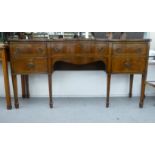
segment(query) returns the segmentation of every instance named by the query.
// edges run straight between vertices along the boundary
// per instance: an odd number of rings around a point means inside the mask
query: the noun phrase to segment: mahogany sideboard
[[[0,61],[2,62],[2,66],[4,78],[4,86],[6,97],[6,101],[7,109],[12,109],[11,101],[10,92],[9,78],[8,71],[8,51],[7,53],[6,48],[4,44],[0,44]]]
[[[49,104],[51,108],[53,107],[52,94],[52,84],[51,75],[54,70],[54,66],[56,62],[60,61],[78,65],[87,64],[92,62],[101,61],[105,64],[106,68],[107,78],[107,88],[106,107],[109,107],[110,87],[111,78],[111,74],[130,74],[129,97],[132,97],[132,90],[133,80],[134,74],[142,74],[141,85],[141,89],[139,107],[143,107],[145,85],[147,70],[150,41],[149,39],[133,40],[114,40],[110,39],[106,40],[98,39],[69,39],[67,40],[63,39],[51,40],[45,39],[40,40],[9,40],[10,54],[11,65],[13,85],[15,102],[15,107],[19,108],[18,96],[17,85],[17,79],[16,75],[19,74],[25,75],[32,74],[48,74],[49,90]]]

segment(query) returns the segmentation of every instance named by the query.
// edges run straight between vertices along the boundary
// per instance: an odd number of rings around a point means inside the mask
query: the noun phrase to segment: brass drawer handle
[[[14,53],[14,57],[15,57],[19,54],[20,50],[21,49],[17,48],[16,49]]]
[[[42,48],[38,48],[38,53],[43,54],[43,49]]]
[[[98,46],[97,50],[100,52],[103,52],[105,49],[105,47],[101,47],[99,48]]]
[[[30,70],[31,69],[35,67],[35,64],[33,63],[28,63],[27,66]]]
[[[117,53],[121,53],[122,51],[122,49],[120,48],[118,48],[114,51]]]
[[[130,69],[131,67],[131,62],[130,64],[129,60],[128,60],[124,62],[124,67]]]
[[[141,48],[137,48],[136,51],[136,53],[141,54],[142,53],[142,49]]]
[[[52,49],[56,52],[60,52],[62,50],[60,48],[56,47],[55,47]]]
[[[85,52],[83,51],[87,52],[90,52],[91,50],[91,46],[89,45],[79,44],[79,46],[78,46],[80,50],[80,52]]]
[[[85,46],[83,44],[79,44],[79,48],[82,50],[87,46],[83,47]]]

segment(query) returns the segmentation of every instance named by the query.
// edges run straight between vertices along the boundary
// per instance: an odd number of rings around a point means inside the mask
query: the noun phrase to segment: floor
[[[135,97],[131,99],[124,97],[123,98],[119,97],[115,97],[110,99],[111,104],[109,108],[105,108],[105,98],[54,98],[54,108],[50,109],[48,105],[48,98],[38,98],[24,99],[20,99],[20,108],[15,110],[14,105],[12,110],[6,110],[5,103],[5,99],[0,97],[0,122],[13,123],[17,122],[26,123],[26,122],[31,123],[39,122],[43,123],[47,122],[62,123],[115,123],[126,123],[151,122],[155,122],[155,97],[147,97],[145,100],[145,105],[143,109],[138,108],[139,98]]]

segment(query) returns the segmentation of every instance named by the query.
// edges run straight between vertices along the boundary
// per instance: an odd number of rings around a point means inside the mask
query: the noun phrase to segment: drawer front
[[[76,53],[81,50],[79,49],[83,47],[82,44],[77,43],[79,42],[71,42],[73,43],[66,42],[65,44],[64,42],[65,49],[65,53]]]
[[[103,54],[108,55],[108,43],[96,43],[94,47],[95,48],[94,52],[95,50],[95,53],[99,54]]]
[[[28,57],[46,57],[47,55],[46,49],[46,45],[47,44],[43,43],[39,42],[41,43],[23,43],[11,44],[11,57],[15,58]]]
[[[12,61],[12,67],[13,73],[47,73],[48,71],[47,59],[43,58],[38,58],[24,59],[20,58],[22,59],[16,59]]]
[[[78,53],[91,53],[94,49],[94,44],[92,42],[88,41],[77,41],[69,42],[65,41],[67,42],[55,42],[51,43],[51,48],[52,54],[57,55],[61,55],[63,53],[71,54]]]
[[[71,42],[73,43],[68,42],[70,43],[66,42],[55,42],[51,44],[51,50],[52,54],[57,55],[61,55],[63,53],[76,53],[78,51],[78,47],[76,42]]]
[[[144,57],[136,57],[138,58],[134,57],[136,58],[128,57],[113,57],[112,60],[112,72],[115,73],[143,73],[145,70],[146,62],[146,58]]]
[[[115,55],[128,54],[132,54],[136,55],[143,56],[147,54],[147,49],[146,44],[142,43],[133,43],[135,44],[131,43],[114,43],[112,47],[112,54]]]
[[[93,43],[92,43],[88,41],[80,41],[79,43],[78,41],[77,48],[77,52],[80,53],[92,53],[94,45],[93,47]]]

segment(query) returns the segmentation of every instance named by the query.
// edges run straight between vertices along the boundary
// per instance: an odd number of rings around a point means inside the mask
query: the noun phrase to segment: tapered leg
[[[12,75],[13,89],[14,93],[15,107],[15,108],[19,108],[18,95],[17,82],[17,75]]]
[[[132,96],[133,81],[134,75],[132,73],[130,76],[130,80],[129,93],[129,98],[133,97]]]
[[[48,78],[49,90],[49,104],[50,108],[53,108],[53,104],[52,95],[52,84],[51,80],[52,82],[51,78],[52,78],[51,74],[48,74]]]
[[[21,75],[21,79],[22,91],[22,97],[25,98],[30,98],[29,85],[29,79],[28,75]]]
[[[26,89],[26,98],[30,98],[29,85],[29,76],[27,75],[25,75],[25,79]]]
[[[4,81],[5,91],[6,97],[7,109],[12,109],[11,101],[10,92],[9,78],[8,73],[8,66],[6,57],[5,50],[2,54],[2,65],[4,77]]]
[[[110,90],[110,86],[111,78],[111,74],[109,72],[107,75],[107,92],[106,105],[107,109],[109,106],[109,102]]]
[[[22,98],[26,98],[26,93],[25,80],[25,75],[21,75],[21,80],[22,92]]]
[[[144,93],[144,100],[146,98],[145,91]],[[146,83],[145,86],[146,88]]]
[[[139,107],[142,108],[143,108],[144,103],[145,89],[145,88],[146,74],[142,74],[141,88],[141,93]]]

